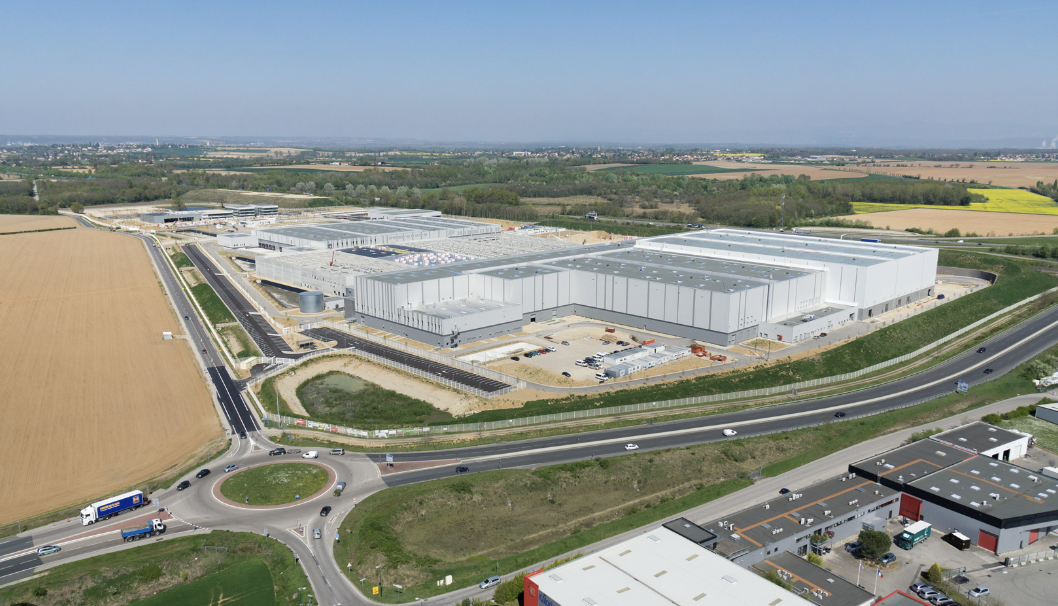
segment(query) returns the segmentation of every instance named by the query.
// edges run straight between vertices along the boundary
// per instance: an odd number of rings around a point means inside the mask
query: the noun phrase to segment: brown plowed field
[[[71,218],[62,216],[16,215],[5,215],[0,218],[0,234],[47,229],[55,229],[67,227],[74,227],[77,223]]]
[[[693,164],[712,166],[720,168],[740,170],[747,172],[713,173],[690,175],[691,177],[724,180],[740,179],[755,173],[765,177],[773,174],[798,176],[803,174],[808,176],[813,180],[845,179],[866,177],[867,175],[857,167],[853,169],[846,167],[826,167],[815,165],[791,165],[764,163],[747,163],[731,161],[700,161]]]
[[[961,181],[975,181],[979,183],[1015,188],[1022,187],[1034,187],[1039,180],[1050,183],[1058,179],[1058,162],[894,162],[883,161],[878,163],[853,165],[847,167],[855,170],[894,176],[915,176],[926,179]]]
[[[81,228],[73,230],[0,236],[0,408],[6,431],[0,443],[0,524],[106,496],[182,464],[201,447],[220,433],[219,423],[203,379],[184,340],[162,340],[162,331],[180,332],[179,325],[164,296],[143,244],[131,237]],[[10,226],[12,217],[0,215],[0,229]],[[54,226],[63,226],[68,219],[53,216]]]
[[[908,228],[933,229],[940,234],[954,228],[958,228],[964,235],[972,232],[984,236],[993,235],[997,236],[1016,235],[1050,234],[1058,225],[1058,216],[943,209],[910,209],[850,215],[840,218],[852,221],[864,221],[878,228],[887,228],[895,230],[904,230]]]

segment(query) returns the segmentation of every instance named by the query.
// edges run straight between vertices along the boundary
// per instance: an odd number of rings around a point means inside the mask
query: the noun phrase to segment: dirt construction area
[[[839,217],[843,219],[868,222],[875,227],[902,230],[909,228],[932,229],[940,234],[957,227],[963,235],[973,232],[984,236],[1027,235],[1044,233],[1049,234],[1058,226],[1058,216],[945,209],[912,209],[851,215]]]
[[[181,328],[166,299],[143,244],[133,237],[80,228],[73,230],[0,236],[0,364],[4,394],[0,406],[8,435],[0,444],[1,524],[110,495],[182,464],[222,432],[208,392],[185,339],[162,340],[162,331],[181,332]],[[7,229],[13,217],[0,215],[0,229]],[[53,216],[54,227],[67,226],[69,219]]]

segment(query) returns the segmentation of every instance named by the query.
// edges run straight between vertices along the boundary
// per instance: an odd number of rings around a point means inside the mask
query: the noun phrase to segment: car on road
[[[318,458],[318,451],[309,451],[303,454],[302,455],[303,458],[308,459],[314,459]]]
[[[316,539],[321,539],[322,534],[320,529],[318,528],[314,528],[313,531],[313,538]]]
[[[945,595],[941,594],[928,599],[931,605],[938,606],[947,606],[951,604],[958,604],[954,600]]]
[[[325,506],[321,509],[320,513],[320,517],[324,517],[328,516],[332,509],[332,507],[330,506]]]
[[[332,455],[344,455],[345,453],[344,448],[334,448],[332,449],[331,449],[329,454]]]
[[[455,470],[456,473],[465,473],[470,471],[468,466],[457,466]]]
[[[207,352],[207,351],[204,347],[202,350],[203,355],[204,354],[208,353]]]
[[[483,589],[487,589],[499,585],[501,581],[499,576],[493,576],[486,579],[479,584],[479,588]]]
[[[896,557],[893,553],[889,552],[882,556],[879,560],[880,564],[887,565],[896,562]]]
[[[977,351],[977,353],[981,354],[986,352],[986,348],[984,347],[980,347]]]
[[[238,434],[239,438],[242,439],[246,439],[246,432],[244,431],[239,431]]]
[[[990,589],[986,586],[977,586],[968,592],[969,597],[981,597],[985,596],[990,595]]]
[[[286,452],[285,448],[281,447],[277,448],[276,448],[269,451],[269,456],[283,455],[287,453]]]
[[[204,468],[197,473],[195,477],[198,479],[200,479],[210,474],[212,470],[206,469]]]
[[[790,493],[791,492],[790,489],[786,488],[782,488],[779,490],[779,494],[781,495],[785,495]]]
[[[844,412],[840,411],[837,412],[833,415],[837,418],[843,418],[847,416],[848,415]]]
[[[639,448],[637,444],[633,443],[629,443],[625,445],[624,449],[627,451],[631,451],[638,450]]]
[[[185,480],[184,480],[177,485],[176,490],[179,491],[185,490],[186,488],[190,487],[191,483],[189,481]]]
[[[185,320],[189,320],[189,316],[186,316],[185,314],[184,318]]]
[[[736,431],[732,429],[724,429],[722,433],[723,433],[723,435],[727,437],[731,437],[737,435],[737,431]]]
[[[224,473],[230,472],[235,470],[239,468],[238,464],[230,464],[224,468]]]
[[[37,554],[41,556],[46,555],[53,554],[61,551],[61,547],[54,545],[46,545],[48,546],[43,546],[37,549]]]
[[[845,545],[845,550],[849,553],[854,554],[858,553],[862,546],[862,541],[854,541],[856,542],[849,543]]]
[[[982,372],[985,374],[991,374],[993,371],[993,369],[991,368],[987,368]]]

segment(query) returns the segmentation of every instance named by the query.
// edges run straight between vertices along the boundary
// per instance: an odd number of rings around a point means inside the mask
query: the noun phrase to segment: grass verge
[[[208,283],[204,282],[191,287],[191,292],[207,316],[208,319],[213,325],[237,321],[219,297]]]
[[[1033,417],[1024,417],[1007,421],[1000,421],[999,426],[1032,434],[1036,439],[1036,445],[1053,453],[1058,453],[1058,425]]]
[[[438,409],[429,403],[382,387],[340,371],[331,371],[308,379],[300,384],[296,390],[297,396],[311,419],[338,425],[351,426],[363,429],[386,428],[401,426],[421,426],[430,424],[451,422],[453,418],[450,413]]]
[[[177,604],[193,606],[217,604],[220,600],[208,601],[209,596],[220,590],[224,591],[226,605],[229,598],[241,598],[243,591],[252,591],[263,599],[255,601],[237,600],[235,605],[270,604],[298,605],[305,601],[298,588],[308,586],[307,578],[287,547],[275,540],[251,534],[214,531],[207,534],[141,544],[136,547],[67,564],[48,570],[42,577],[0,589],[0,604],[26,603],[41,606],[61,605],[78,606],[122,606],[133,603],[150,605]],[[227,551],[205,551],[204,546],[221,547]],[[247,586],[252,579],[255,589]],[[166,596],[183,599],[161,599]],[[241,592],[235,596],[228,590]]]
[[[177,269],[181,269],[194,267],[194,265],[186,255],[185,253],[181,252],[176,252],[170,255],[170,256],[177,268]]]
[[[241,326],[232,325],[219,328],[217,330],[237,359],[260,356],[261,354],[256,345]]]
[[[241,471],[223,481],[220,487],[221,494],[232,501],[255,506],[277,505],[291,503],[301,498],[306,498],[322,490],[326,485],[329,476],[326,470],[316,465],[303,463],[279,463],[281,464],[264,465]]]

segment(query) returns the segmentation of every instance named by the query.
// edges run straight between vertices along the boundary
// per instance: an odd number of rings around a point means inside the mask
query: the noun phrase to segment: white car
[[[638,450],[639,448],[637,444],[633,443],[629,443],[624,446],[626,451],[631,451]]]
[[[729,437],[736,436],[738,432],[732,429],[724,429],[722,433],[723,433],[724,436]]]
[[[318,451],[308,451],[302,455],[303,458],[310,459],[314,459],[318,458]]]

